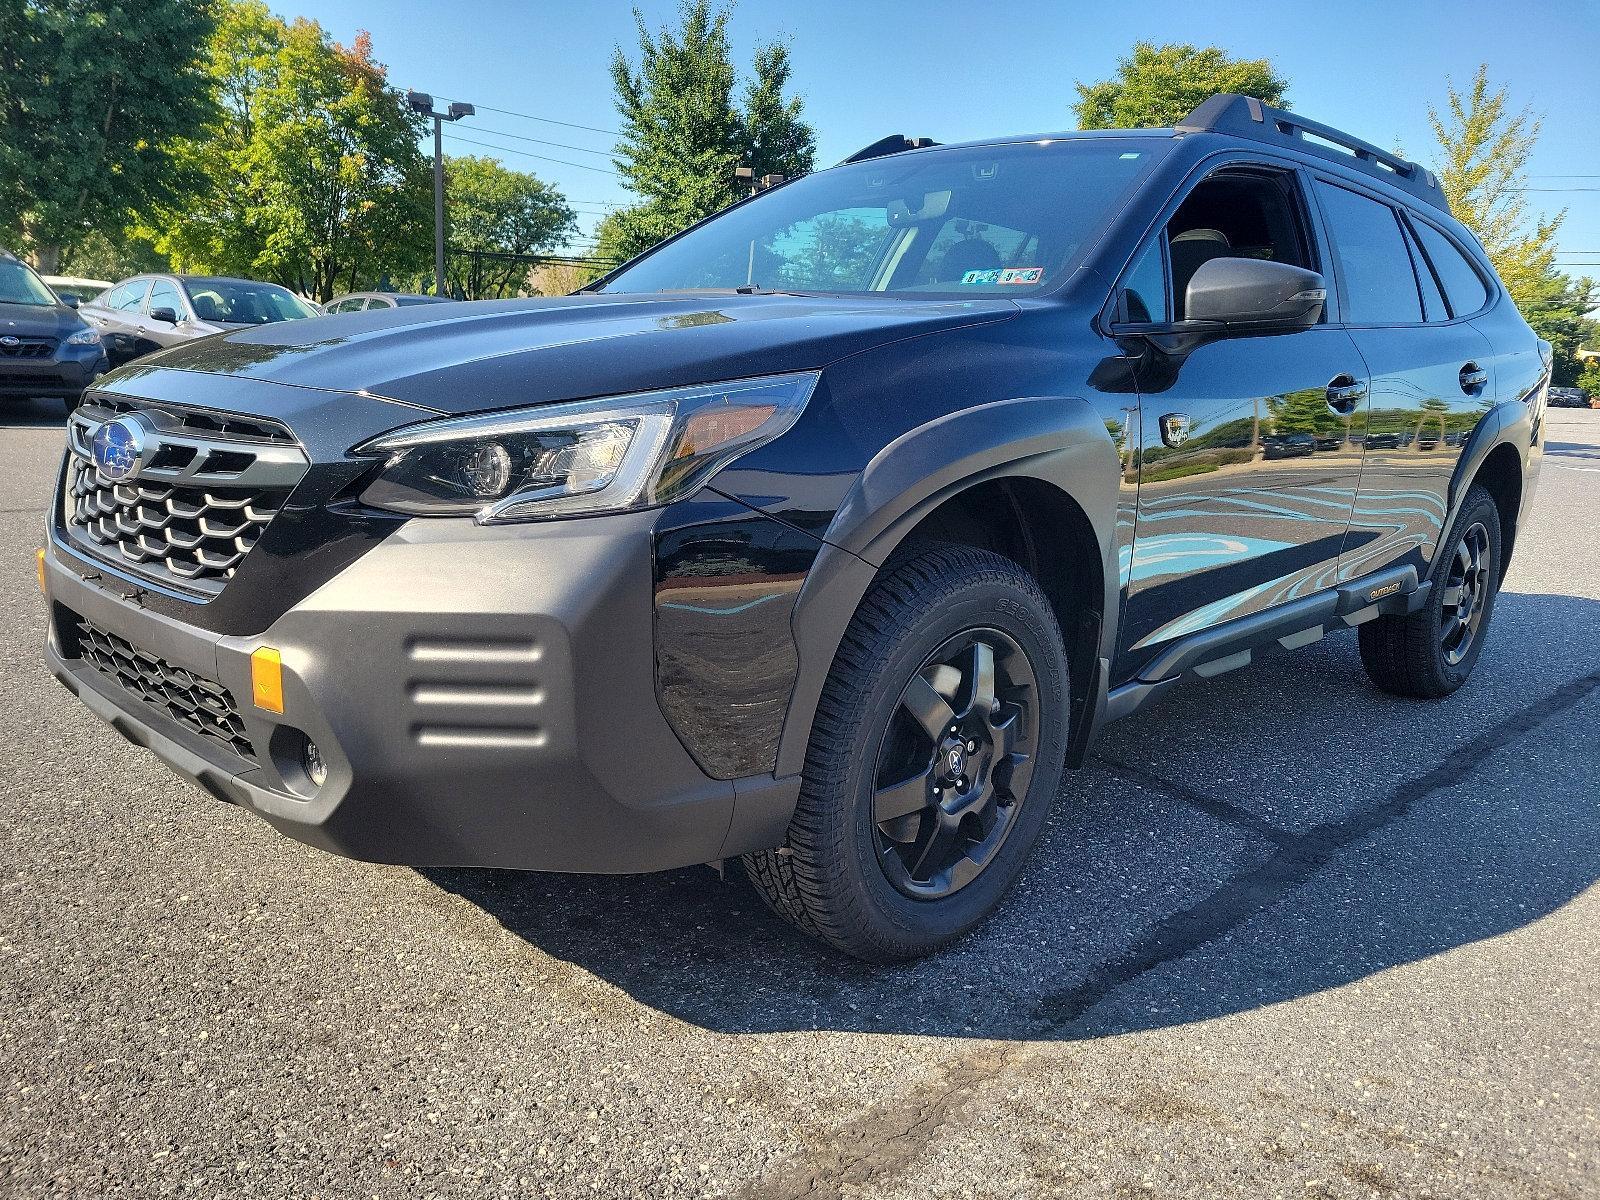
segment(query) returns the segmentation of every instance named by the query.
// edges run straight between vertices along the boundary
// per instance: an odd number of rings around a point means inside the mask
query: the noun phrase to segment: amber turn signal
[[[277,649],[263,646],[257,649],[251,654],[252,682],[252,699],[256,707],[281,715],[284,709],[282,682],[281,656]]]

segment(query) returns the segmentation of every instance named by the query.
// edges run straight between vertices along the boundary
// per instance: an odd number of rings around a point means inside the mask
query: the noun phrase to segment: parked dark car
[[[572,297],[368,311],[236,332],[163,352],[112,374],[75,414],[42,570],[50,602],[49,663],[90,709],[202,787],[317,847],[376,861],[612,873],[738,861],[771,909],[832,946],[875,961],[925,954],[981,922],[1021,871],[1069,766],[1081,764],[1102,727],[1179,688],[1352,626],[1374,684],[1402,696],[1442,698],[1469,679],[1534,489],[1551,349],[1531,332],[1427,170],[1346,134],[1239,96],[1210,99],[1174,129],[1067,133],[941,147],[891,136],[838,166],[771,188],[665,242]],[[1314,400],[1359,437],[1370,418],[1471,429],[1462,446],[1304,455],[1289,469],[1213,445]]]
[[[1548,403],[1550,407],[1565,408],[1588,408],[1590,403],[1587,394],[1577,387],[1553,387],[1548,388]]]
[[[85,388],[110,368],[99,335],[76,313],[77,301],[70,297],[58,297],[25,262],[8,252],[0,249],[0,398],[60,400],[70,409],[77,404]]]
[[[118,283],[81,308],[83,315],[101,331],[113,363],[117,365],[165,347],[178,345],[229,330],[320,316],[316,309],[287,289],[273,284],[234,278],[160,274],[137,276]]]
[[[1317,440],[1312,434],[1301,432],[1263,439],[1264,457],[1268,459],[1275,459],[1310,456],[1317,450]]]
[[[350,293],[336,297],[323,306],[325,313],[332,314],[364,311],[370,309],[379,309],[454,302],[451,297],[430,295],[371,291]]]

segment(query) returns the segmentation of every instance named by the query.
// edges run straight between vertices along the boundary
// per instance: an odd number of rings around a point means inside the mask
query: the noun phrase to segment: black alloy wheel
[[[902,551],[870,585],[842,638],[809,730],[800,794],[783,846],[744,856],[744,870],[768,906],[804,931],[847,953],[874,962],[898,961],[930,953],[978,926],[1001,902],[1045,828],[1063,771],[1071,709],[1069,665],[1055,611],[1034,577],[1013,559],[971,546],[928,544]]]
[[[900,892],[920,900],[939,900],[970,884],[990,863],[1014,827],[1031,778],[1037,743],[1036,681],[1032,665],[1017,642],[997,629],[981,628],[960,633],[941,646],[906,684],[880,746],[872,810],[879,861],[887,878]]]
[[[1492,585],[1493,552],[1488,531],[1482,521],[1476,521],[1468,528],[1456,545],[1455,552],[1444,574],[1441,592],[1441,645],[1446,663],[1457,667],[1471,651],[1488,608],[1487,602]]]

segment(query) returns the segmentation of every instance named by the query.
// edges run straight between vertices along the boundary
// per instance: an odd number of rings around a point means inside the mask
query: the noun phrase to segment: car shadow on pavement
[[[699,868],[640,877],[562,876],[461,869],[425,871],[435,884],[472,902],[539,951],[578,966],[652,1008],[708,1029],[732,1033],[821,1029],[991,1038],[1072,1039],[1193,1022],[1307,996],[1498,935],[1554,913],[1600,877],[1600,764],[1592,734],[1600,720],[1600,603],[1571,597],[1504,593],[1475,679],[1438,705],[1388,698],[1367,686],[1352,637],[1343,635],[1185,692],[1108,730],[1093,764],[1068,779],[1034,861],[999,913],[971,937],[929,960],[893,967],[868,967],[816,946],[767,912],[743,880]]]
[[[33,427],[65,426],[66,410],[61,401],[52,399],[10,400],[4,402],[4,426]]]

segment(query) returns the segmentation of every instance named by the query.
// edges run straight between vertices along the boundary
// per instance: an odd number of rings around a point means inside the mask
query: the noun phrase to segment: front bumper
[[[109,370],[109,362],[104,353],[96,347],[89,354],[47,359],[22,359],[0,358],[0,397],[77,399],[98,377]]]
[[[358,859],[419,865],[474,865],[558,871],[637,872],[708,862],[771,840],[772,821],[735,820],[736,798],[747,812],[781,813],[792,800],[794,782],[712,780],[698,768],[660,712],[653,677],[651,512],[528,526],[479,527],[466,520],[411,521],[290,609],[256,637],[211,633],[123,599],[124,586],[53,543],[46,555],[46,576],[51,610],[50,665],[65,685],[120,732],[217,797],[247,807],[300,841]],[[255,756],[242,757],[99,669],[79,653],[79,622],[105,630],[167,666],[226,687]],[[281,653],[284,712],[276,715],[252,705],[250,653],[263,645]],[[305,737],[315,742],[329,769],[325,784],[313,788],[301,765]]]

